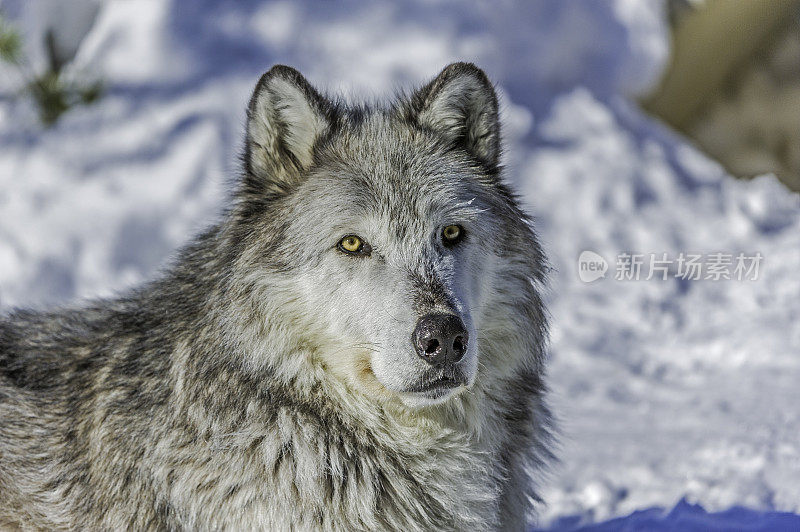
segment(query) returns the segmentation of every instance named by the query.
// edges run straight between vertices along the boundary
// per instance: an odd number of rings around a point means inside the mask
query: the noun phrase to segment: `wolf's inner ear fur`
[[[453,63],[445,68],[435,79],[414,94],[411,103],[412,110],[418,123],[437,131],[454,144],[459,144],[476,158],[490,168],[494,168],[499,163],[500,153],[500,133],[497,98],[493,86],[483,71],[471,63]]]
[[[251,98],[248,110],[245,163],[248,176],[256,179],[269,188],[282,190],[298,178],[312,163],[315,142],[330,128],[329,104],[308,82],[298,71],[288,66],[276,65],[261,77]]]

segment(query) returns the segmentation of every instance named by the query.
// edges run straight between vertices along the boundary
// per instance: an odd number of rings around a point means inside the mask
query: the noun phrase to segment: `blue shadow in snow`
[[[725,511],[716,513],[708,513],[699,505],[690,504],[686,500],[682,500],[669,512],[661,508],[653,508],[637,511],[627,516],[589,525],[581,525],[581,516],[572,516],[559,518],[546,529],[533,528],[530,532],[570,532],[663,531],[702,532],[710,531],[787,532],[800,532],[800,515],[773,511],[759,511],[738,506],[733,507]]]

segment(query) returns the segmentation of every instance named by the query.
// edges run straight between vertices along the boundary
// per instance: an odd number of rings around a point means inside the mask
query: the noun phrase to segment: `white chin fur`
[[[433,392],[404,392],[399,394],[404,405],[411,408],[421,408],[441,404],[447,401],[459,393],[463,388],[463,386],[457,388],[449,389]]]

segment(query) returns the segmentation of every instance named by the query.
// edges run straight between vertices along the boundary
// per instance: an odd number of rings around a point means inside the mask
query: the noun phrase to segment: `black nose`
[[[449,314],[432,314],[423,317],[419,320],[414,331],[412,340],[417,353],[421,358],[433,365],[440,365],[458,362],[463,356],[467,350],[468,334],[462,321],[459,317]]]

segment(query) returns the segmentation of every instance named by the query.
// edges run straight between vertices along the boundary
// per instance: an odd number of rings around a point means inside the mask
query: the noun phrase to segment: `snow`
[[[553,407],[561,422],[561,460],[543,484],[542,522],[562,530],[604,521],[596,530],[692,523],[720,523],[790,519],[774,512],[800,512],[800,202],[770,175],[747,182],[734,180],[685,141],[638,111],[630,98],[655,82],[667,58],[668,42],[661,3],[644,0],[455,3],[449,0],[364,3],[142,0],[102,1],[96,22],[80,45],[70,71],[102,77],[108,90],[97,104],[72,110],[51,130],[40,130],[30,104],[0,98],[0,310],[20,305],[41,307],[119,292],[153,275],[168,256],[220,213],[238,164],[247,98],[260,73],[279,61],[295,66],[322,88],[368,99],[427,80],[451,60],[475,60],[498,83],[502,99],[509,173],[533,214],[555,271],[548,299],[553,325],[550,371]],[[667,254],[714,253],[763,255],[758,280],[679,280],[615,280],[615,258],[622,253]],[[6,0],[0,5],[31,35],[41,24],[42,1]],[[606,277],[587,284],[578,279],[578,256],[589,249],[609,261]],[[15,80],[0,67],[0,92],[10,94]],[[82,13],[93,13],[94,0],[72,0]],[[41,64],[41,47],[28,46],[32,64]],[[76,14],[68,26],[77,32],[84,25]],[[607,520],[639,511],[622,522]]]
[[[550,532],[610,532],[622,530],[629,531],[646,530],[650,532],[668,531],[695,532],[719,532],[735,530],[745,530],[751,532],[796,532],[800,527],[800,515],[783,512],[761,512],[737,506],[720,513],[708,513],[700,506],[681,500],[669,512],[659,508],[652,508],[635,512],[628,516],[612,519],[602,523],[581,526],[577,517],[561,518],[546,530]]]

